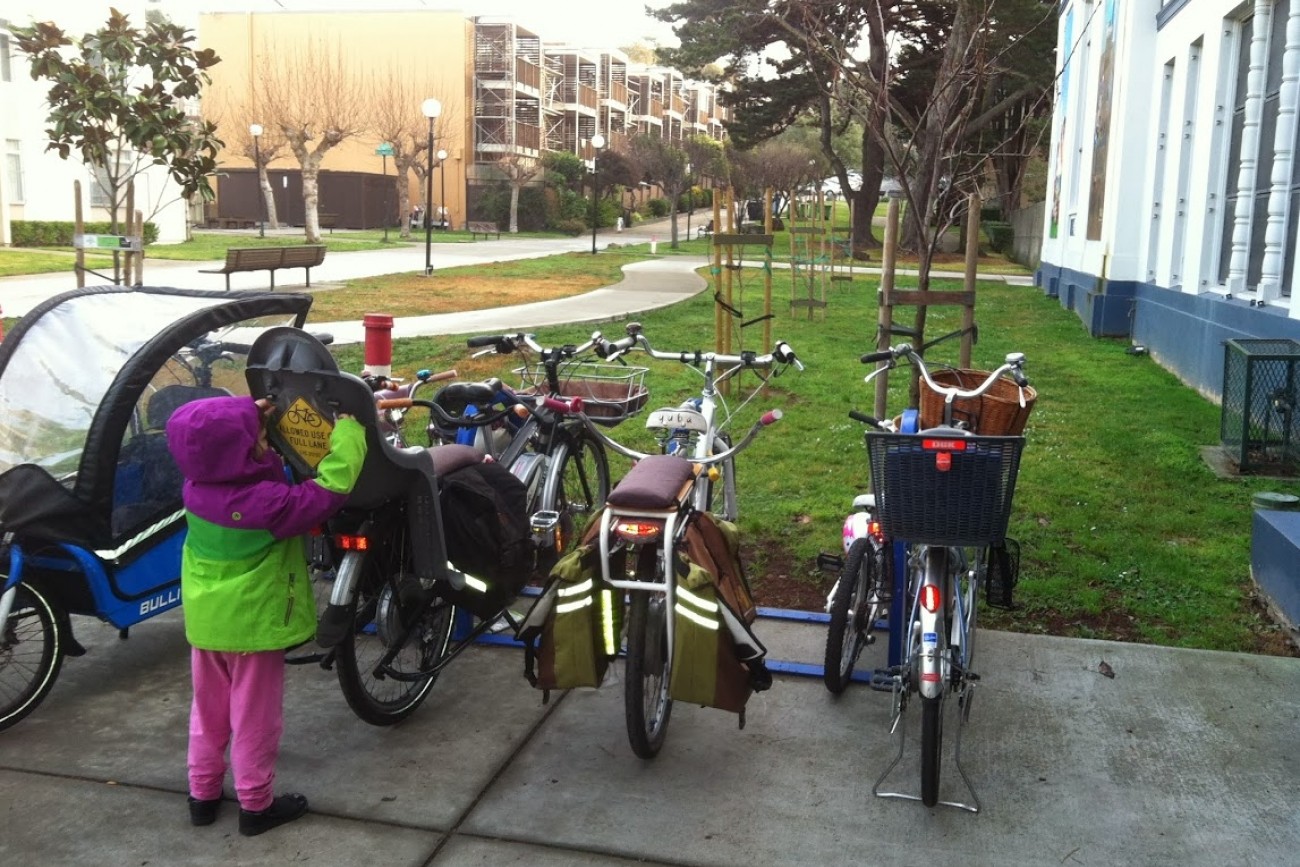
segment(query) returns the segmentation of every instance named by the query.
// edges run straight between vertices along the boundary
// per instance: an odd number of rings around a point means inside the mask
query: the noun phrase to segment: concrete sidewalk
[[[979,865],[1201,865],[1294,863],[1300,848],[1300,756],[1294,748],[1300,717],[1300,660],[989,632],[980,635],[983,679],[962,746],[964,767],[983,805],[979,814],[873,797],[871,789],[899,743],[889,735],[890,695],[856,685],[837,699],[816,679],[778,674],[774,688],[753,698],[744,731],[731,714],[676,705],[664,749],[654,761],[637,760],[626,743],[619,664],[601,689],[555,694],[547,706],[522,678],[522,653],[510,647],[473,647],[446,670],[426,704],[401,726],[379,730],[357,720],[346,707],[333,674],[310,665],[290,669],[278,790],[302,790],[312,801],[307,818],[254,839],[237,835],[237,805],[226,802],[216,826],[196,829],[187,824],[185,759],[188,704],[188,653],[178,612],[136,627],[128,642],[95,620],[76,623],[88,655],[69,660],[49,699],[28,719],[0,735],[0,862],[9,865],[445,865],[532,864],[816,865],[957,863]],[[822,623],[763,619],[756,627],[774,659],[819,664],[826,630]],[[915,791],[919,710],[911,708],[905,756],[886,788]],[[968,798],[947,753],[941,796]],[[881,664],[883,640],[865,654],[860,669]],[[945,730],[950,752],[959,726],[951,715]]]

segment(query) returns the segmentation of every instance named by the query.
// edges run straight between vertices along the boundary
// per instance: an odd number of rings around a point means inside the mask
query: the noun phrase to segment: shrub
[[[587,231],[588,227],[584,220],[568,218],[557,222],[554,226],[555,230],[574,237],[584,234]]]
[[[651,217],[663,217],[668,215],[670,211],[670,202],[666,199],[661,197],[651,199],[646,203],[646,207]]]
[[[75,225],[72,221],[48,221],[14,220],[11,224],[12,246],[17,247],[72,247]],[[83,225],[86,234],[112,234],[109,222],[88,222]],[[145,245],[156,243],[158,236],[158,226],[152,222],[146,222],[144,226],[143,241]]]
[[[1015,237],[1013,226],[1004,222],[992,221],[983,224],[984,231],[988,238],[990,249],[995,252],[1004,254],[1011,253]]]

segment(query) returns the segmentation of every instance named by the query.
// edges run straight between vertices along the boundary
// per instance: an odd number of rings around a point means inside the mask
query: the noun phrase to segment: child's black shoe
[[[217,812],[222,799],[200,800],[189,795],[188,800],[191,824],[195,826],[204,826],[213,824],[217,817]]]
[[[307,812],[308,804],[306,797],[300,794],[294,793],[275,797],[270,806],[262,811],[249,811],[241,808],[239,820],[239,833],[244,836],[255,836],[299,818]]]

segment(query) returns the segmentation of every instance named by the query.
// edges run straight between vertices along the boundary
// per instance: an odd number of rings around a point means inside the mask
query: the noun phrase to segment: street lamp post
[[[439,162],[441,191],[440,194],[440,222],[444,231],[449,230],[449,224],[447,218],[449,212],[446,207],[445,174],[445,162],[448,156],[448,152],[444,149],[440,149],[437,153],[437,157]]]
[[[597,252],[598,197],[598,151],[605,146],[605,139],[600,133],[596,133],[590,141],[593,151],[592,198],[592,247],[591,252],[594,256]]]
[[[425,217],[426,251],[425,276],[432,276],[431,242],[432,238],[432,177],[434,153],[434,125],[436,118],[440,115],[442,107],[440,101],[435,98],[429,98],[423,102],[421,108],[422,112],[428,119],[428,162],[426,174],[426,210]]]
[[[259,141],[263,131],[263,127],[256,123],[250,125],[249,130],[253,139],[254,149],[255,175],[257,195],[259,203],[259,237],[265,237],[265,212],[266,208],[265,195],[261,182],[262,165],[261,167]]]
[[[386,162],[388,156],[393,154],[394,150],[390,142],[382,142],[375,152],[382,156],[383,176],[383,189],[384,193],[382,219],[384,233],[383,242],[388,243],[389,219],[390,214],[388,210],[389,204],[389,189],[387,185]]]
[[[694,201],[692,177],[692,164],[688,161],[685,165],[688,200],[689,201],[688,210],[688,218],[686,230],[686,237],[688,241],[691,236],[691,223],[694,207]]]

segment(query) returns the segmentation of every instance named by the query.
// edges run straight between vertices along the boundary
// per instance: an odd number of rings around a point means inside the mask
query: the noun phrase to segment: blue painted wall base
[[[1251,575],[1273,611],[1283,619],[1283,625],[1289,630],[1291,639],[1300,643],[1300,511],[1256,510],[1253,516],[1251,550]]]

